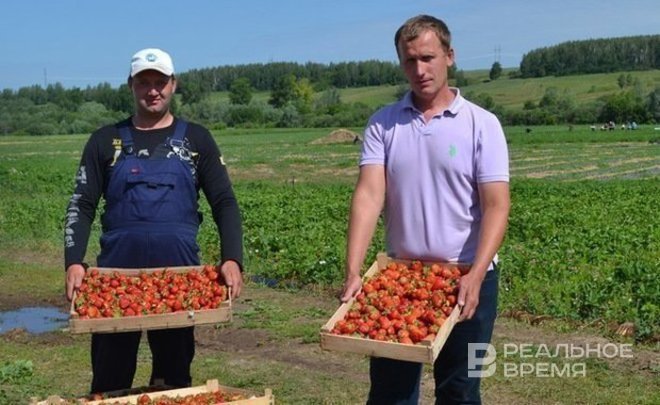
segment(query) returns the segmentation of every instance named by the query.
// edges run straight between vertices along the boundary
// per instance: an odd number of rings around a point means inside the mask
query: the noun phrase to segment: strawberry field
[[[505,128],[510,146],[512,207],[508,232],[500,253],[500,313],[505,324],[507,315],[558,321],[566,331],[595,327],[599,336],[610,339],[628,339],[642,346],[657,345],[660,337],[660,214],[660,148],[657,130],[645,129],[607,133],[561,127],[537,127],[528,132],[523,128]],[[318,346],[318,330],[337,306],[333,297],[324,301],[306,296],[314,291],[336,291],[342,283],[349,204],[357,173],[359,146],[351,144],[310,144],[314,140],[328,135],[327,129],[224,131],[215,134],[232,177],[244,220],[245,271],[254,289],[245,292],[245,308],[236,319],[235,339],[249,343],[258,328],[266,328],[284,341],[297,339],[305,346]],[[0,137],[0,282],[3,288],[0,310],[12,309],[31,303],[67,307],[63,292],[62,236],[65,209],[72,190],[74,176],[87,135],[70,136]],[[365,362],[325,357],[320,371],[298,370],[287,363],[266,364],[262,370],[248,360],[231,363],[236,354],[210,352],[218,337],[213,330],[199,339],[211,346],[202,346],[194,377],[201,381],[221,376],[228,385],[262,390],[265,381],[285,403],[348,403],[363,394],[364,381],[351,375],[343,376],[354,381],[347,387],[328,375],[328,360],[337,373],[354,365],[364,372]],[[81,336],[58,344],[42,343],[61,337],[31,339],[4,337],[0,368],[0,398],[25,398],[35,394],[84,392],[88,380],[87,343]],[[619,369],[594,371],[596,380],[581,380],[587,392],[604,392],[600,399],[617,402],[604,385],[632,384],[627,396],[639,391],[642,399],[649,375],[657,377],[658,365],[640,365],[646,374],[620,375]],[[205,219],[198,239],[205,264],[217,260],[217,238],[208,206],[202,196],[202,209]],[[541,397],[523,384],[489,380],[485,386],[499,395],[513,388],[509,403],[538,401]],[[279,301],[258,298],[270,294],[264,291],[282,291],[297,307],[287,312]],[[543,378],[543,398],[566,401],[558,386]],[[337,402],[324,402],[325,393],[301,392],[296,387],[317,387],[319,382],[337,398]],[[364,269],[383,248],[382,227],[373,241]],[[98,249],[99,226],[97,222],[86,257],[93,265]],[[634,324],[632,338],[619,338],[614,332],[621,323]],[[296,358],[299,347],[286,345],[287,358]],[[233,364],[234,371],[223,371],[225,363]],[[309,353],[300,354],[304,365]]]
[[[501,309],[506,310],[519,310],[588,322],[600,320],[611,322],[634,321],[639,327],[639,339],[650,338],[657,330],[660,313],[656,298],[660,295],[660,225],[656,208],[660,206],[660,179],[558,183],[553,181],[515,179],[512,183],[512,209],[508,234],[500,253],[502,276]],[[238,190],[245,214],[246,242],[250,268],[255,274],[287,284],[338,283],[342,280],[342,265],[344,258],[346,218],[351,190],[349,185],[326,186],[304,185],[288,190],[272,185],[239,185]],[[371,259],[383,245],[382,232],[372,246]],[[210,235],[204,251],[212,253],[216,242]],[[247,190],[256,190],[267,197],[261,199]]]
[[[623,143],[611,134],[571,131],[561,128],[539,128],[530,135],[515,127],[510,132],[512,209],[507,237],[500,252],[502,275],[501,310],[515,310],[585,322],[635,322],[637,339],[646,340],[658,335],[660,320],[660,216],[660,148],[652,131],[622,132]],[[338,286],[342,282],[346,226],[352,188],[356,178],[359,147],[351,144],[312,145],[308,142],[324,135],[321,130],[218,134],[217,138],[230,169],[244,220],[246,267],[249,276],[271,285],[298,287],[313,284]],[[59,256],[64,209],[70,195],[77,164],[86,136],[54,136],[46,137],[7,137],[0,139],[0,243],[20,249],[40,249],[44,246]],[[208,207],[202,198],[205,219],[198,239],[206,262],[217,259],[217,238]],[[384,246],[381,228],[372,244],[368,264]],[[98,228],[90,244],[88,260],[98,251]]]

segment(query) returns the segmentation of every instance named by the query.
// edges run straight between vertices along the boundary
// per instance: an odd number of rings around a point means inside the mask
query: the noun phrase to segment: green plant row
[[[502,310],[519,310],[584,321],[599,319],[614,322],[634,321],[638,327],[638,335],[643,338],[659,332],[660,312],[656,299],[660,294],[660,221],[656,210],[660,203],[660,179],[649,180],[559,183],[544,181],[519,180],[512,184],[513,203],[508,234],[501,251],[502,288]],[[245,239],[246,273],[272,284],[287,286],[303,286],[309,284],[337,285],[342,282],[347,218],[351,193],[351,185],[276,184],[247,182],[236,184],[236,190],[243,214]],[[44,197],[4,199],[0,203],[0,241],[7,246],[37,246],[45,242],[56,247],[61,242],[63,211],[67,198],[49,198]],[[208,220],[203,223],[199,237],[203,258],[208,262],[217,260],[218,242],[213,223]],[[372,245],[368,261],[373,260],[375,253],[383,248],[382,226]],[[95,231],[87,258],[93,262],[98,236]],[[207,205],[203,207],[205,218],[211,218]],[[52,190],[53,184],[42,189]]]
[[[634,322],[637,327],[637,336],[643,339],[659,332],[660,314],[657,298],[660,294],[660,220],[656,212],[660,203],[660,180],[656,179],[625,181],[587,181],[568,183],[527,180],[515,180],[512,185],[512,209],[508,233],[501,251],[502,289],[501,310],[519,310],[579,321]],[[246,183],[237,185],[237,192],[243,209],[246,237],[245,241],[249,272],[271,282],[285,285],[338,284],[342,282],[346,240],[345,236],[351,186],[304,185],[290,186]],[[203,249],[210,258],[216,251],[217,241],[210,229],[205,228]],[[384,245],[381,226],[372,245],[367,264]]]
[[[522,172],[512,178],[512,208],[508,233],[501,251],[502,287],[501,310],[519,310],[582,321],[635,322],[638,337],[644,339],[660,333],[660,310],[656,301],[660,293],[660,216],[656,214],[660,201],[660,183],[652,161],[657,161],[657,145],[595,144],[596,150],[581,146],[586,144],[555,143],[547,145],[512,145],[512,173]],[[240,178],[234,184],[243,215],[246,274],[270,284],[297,286],[316,284],[338,286],[342,282],[346,231],[353,180],[326,173],[313,160],[305,165],[316,177],[300,182],[273,180],[256,181]],[[0,241],[2,257],[10,257],[25,252],[61,257],[64,214],[73,186],[73,179],[83,141],[82,137],[49,137],[38,142],[21,137],[7,137],[0,144]],[[258,139],[257,135],[241,141],[241,135],[224,139],[230,156],[240,156],[241,173],[248,173],[258,165],[289,165],[292,171],[297,160],[287,163],[293,151],[327,160],[332,156],[328,147],[295,142],[296,134],[282,133]],[[601,158],[592,163],[595,167],[605,165],[599,175],[616,174],[620,167],[607,154],[608,150],[632,164],[647,167],[647,177],[634,179],[579,180],[577,175],[567,183],[551,179],[526,180],[525,173],[537,173],[539,169],[523,169],[536,161],[524,158],[552,157],[548,164],[561,160],[580,162],[589,152]],[[203,203],[204,220],[199,237],[204,262],[212,262],[218,259],[218,240],[208,207]],[[358,151],[350,147],[331,149],[334,160],[352,162]],[[373,260],[376,252],[384,249],[381,226],[372,244],[366,264]],[[87,256],[92,264],[98,251],[98,227],[96,223]],[[267,137],[273,156],[262,155]],[[305,141],[315,138],[316,134],[305,134]],[[254,141],[253,147],[247,147],[242,142]],[[561,170],[571,170],[570,161]]]

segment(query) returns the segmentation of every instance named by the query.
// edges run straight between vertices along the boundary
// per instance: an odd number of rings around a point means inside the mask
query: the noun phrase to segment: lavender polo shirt
[[[391,257],[428,260],[472,262],[476,253],[481,222],[480,202],[477,187],[479,183],[509,181],[508,150],[503,130],[496,116],[463,98],[458,89],[452,88],[456,96],[449,108],[425,123],[422,113],[413,106],[410,92],[400,101],[380,109],[371,118],[365,131],[360,165],[384,165],[386,174],[385,218],[387,251]]]

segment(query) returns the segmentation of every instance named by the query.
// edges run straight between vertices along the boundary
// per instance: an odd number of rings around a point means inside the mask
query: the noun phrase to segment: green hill
[[[463,94],[485,94],[491,97],[496,105],[509,110],[522,110],[524,103],[530,101],[538,104],[548,88],[556,88],[560,94],[570,96],[578,105],[591,102],[606,96],[618,93],[622,91],[617,81],[621,75],[629,76],[634,84],[629,85],[622,90],[638,89],[644,97],[660,85],[660,70],[622,72],[555,77],[531,78],[510,78],[508,74],[516,69],[505,69],[502,76],[498,79],[491,81],[488,77],[488,70],[477,70],[464,72],[469,84],[460,88]],[[339,89],[340,96],[343,103],[363,103],[370,107],[377,107],[395,101],[399,85],[384,85],[364,87]],[[228,92],[214,92],[209,97],[214,101],[229,102]],[[254,92],[253,100],[267,102],[271,92]]]
[[[465,92],[485,93],[491,96],[496,105],[509,109],[521,109],[526,101],[532,101],[536,103],[542,98],[548,88],[556,88],[561,92],[573,97],[577,104],[581,104],[594,101],[604,96],[615,94],[623,90],[618,85],[618,78],[622,75],[631,77],[634,84],[627,86],[624,90],[638,86],[641,94],[646,95],[660,85],[660,70],[651,70],[649,71],[619,72],[613,73],[554,77],[532,78],[526,79],[502,77],[494,81],[487,80],[487,72],[482,79],[461,89]]]

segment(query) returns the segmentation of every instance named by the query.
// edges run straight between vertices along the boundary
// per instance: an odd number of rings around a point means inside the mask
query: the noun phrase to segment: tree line
[[[278,85],[282,77],[294,76],[299,79],[305,79],[312,83],[315,91],[320,91],[330,88],[342,88],[387,85],[401,83],[405,81],[398,64],[391,62],[372,60],[357,62],[348,62],[324,64],[310,62],[303,64],[288,62],[279,62],[247,64],[231,66],[223,66],[200,69],[194,69],[181,74],[180,78],[183,85],[182,94],[184,103],[199,101],[209,92],[220,91],[229,91],[233,83],[239,79],[246,79],[254,91],[271,91]]]
[[[637,86],[624,88],[620,91],[590,102],[578,103],[569,91],[549,86],[538,102],[527,100],[522,109],[506,109],[496,104],[490,94],[482,93],[466,92],[466,97],[486,109],[496,114],[504,125],[546,125],[569,124],[583,124],[612,123],[623,124],[660,123],[660,85],[646,94]]]
[[[520,76],[524,78],[551,76],[563,76],[570,75],[660,69],[660,35],[648,35],[605,39],[596,39],[577,41],[570,41],[553,46],[536,49],[524,55],[520,64]]]
[[[230,127],[362,127],[376,108],[359,102],[347,103],[341,99],[340,89],[353,87],[399,85],[396,96],[401,97],[408,88],[397,62],[369,61],[322,64],[309,62],[304,64],[284,62],[213,67],[178,73],[177,95],[172,109],[182,117],[201,123],[213,129]],[[32,135],[88,133],[102,125],[117,121],[133,111],[133,102],[130,90],[126,84],[113,88],[107,83],[87,87],[66,89],[59,82],[45,87],[37,85],[0,91],[0,134],[25,134]],[[472,94],[469,89],[470,81],[464,71],[454,66],[449,71],[450,84],[466,89],[465,94],[473,101],[496,114],[505,125],[534,125],[568,123],[587,123],[634,120],[639,123],[660,122],[660,86],[646,95],[630,73],[616,79],[621,92],[588,103],[578,104],[568,92],[553,88],[546,89],[546,94],[537,102],[528,100],[522,110],[507,110],[495,104],[489,93]],[[656,69],[660,67],[660,36],[650,36],[568,42],[553,47],[534,50],[523,58],[519,70],[509,73],[509,79],[555,75],[594,73],[598,71]],[[502,66],[496,61],[489,71],[489,80],[501,80]],[[214,92],[227,92],[230,100],[224,101],[210,95]],[[270,92],[267,102],[252,96],[257,92]]]
[[[360,126],[374,110],[363,104],[343,104],[339,97],[339,88],[402,84],[406,80],[395,62],[368,60],[368,61],[322,64],[309,62],[304,64],[284,62],[215,67],[191,70],[177,75],[179,102],[172,105],[175,111],[186,118],[198,121],[214,128],[229,126]],[[38,85],[23,87],[17,90],[5,89],[0,93],[0,134],[20,134],[37,135],[59,133],[83,133],[92,131],[102,123],[110,123],[133,112],[133,103],[129,88],[125,83],[114,89],[107,83],[81,88],[66,89],[58,82],[44,88]],[[215,102],[208,97],[211,92],[229,91],[230,103]],[[259,91],[271,91],[269,103],[252,100],[252,94]]]

